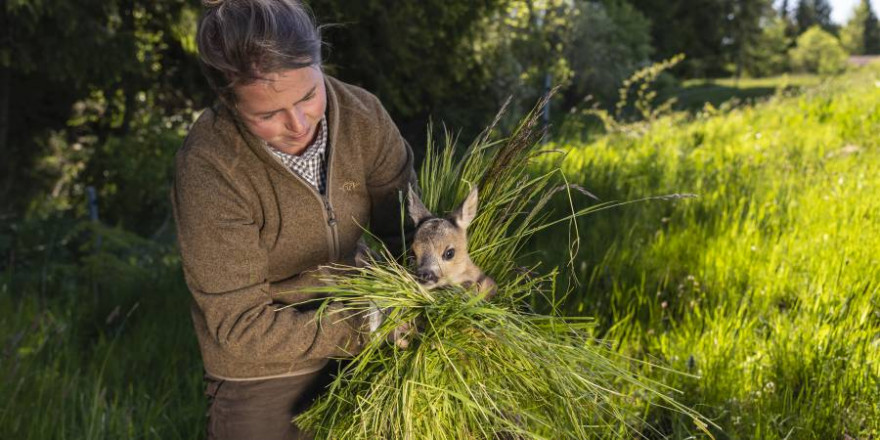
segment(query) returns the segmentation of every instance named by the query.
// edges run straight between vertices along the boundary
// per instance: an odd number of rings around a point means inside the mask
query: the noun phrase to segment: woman
[[[328,379],[328,359],[355,355],[362,347],[365,330],[362,318],[332,312],[318,320],[315,311],[299,304],[314,297],[301,292],[302,288],[318,284],[316,266],[333,262],[350,262],[364,225],[381,237],[399,237],[399,193],[415,180],[411,151],[377,98],[364,90],[324,75],[321,69],[321,37],[310,14],[297,0],[207,0],[196,37],[204,72],[220,103],[204,112],[192,128],[177,157],[173,201],[186,280],[194,298],[192,315],[204,363],[209,401],[208,437],[212,439],[257,439],[308,438],[289,421]],[[277,310],[288,303],[298,306]]]

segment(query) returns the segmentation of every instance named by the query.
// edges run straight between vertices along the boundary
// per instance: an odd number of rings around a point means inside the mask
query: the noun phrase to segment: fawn
[[[472,189],[465,201],[447,218],[438,218],[428,211],[416,193],[410,186],[407,198],[409,215],[416,226],[416,230],[412,245],[416,263],[416,277],[422,285],[429,289],[453,285],[460,285],[464,287],[477,286],[477,292],[487,299],[491,298],[497,290],[497,284],[471,261],[468,253],[466,230],[476,215],[478,200],[478,192],[476,188]],[[389,335],[389,339],[402,349],[409,345],[409,337],[418,330],[410,323],[404,323]],[[368,266],[373,261],[378,261],[381,257],[374,254],[361,239],[357,246],[355,260],[358,267]],[[385,319],[386,311],[374,306],[367,314],[370,331],[375,331]]]
[[[497,284],[470,260],[467,245],[467,228],[476,216],[478,203],[478,191],[476,187],[472,189],[464,202],[448,218],[439,218],[427,210],[417,194],[410,188],[407,196],[409,216],[417,227],[412,245],[416,263],[416,277],[422,285],[429,289],[452,285],[460,285],[464,287],[476,286],[478,292],[488,299],[497,291]]]

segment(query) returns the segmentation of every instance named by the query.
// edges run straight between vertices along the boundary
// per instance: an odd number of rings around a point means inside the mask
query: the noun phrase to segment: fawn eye
[[[448,261],[449,260],[453,259],[455,255],[455,248],[451,248],[446,250],[443,254],[443,259]]]

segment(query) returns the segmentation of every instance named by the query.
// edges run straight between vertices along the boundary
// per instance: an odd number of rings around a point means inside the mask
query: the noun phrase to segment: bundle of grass
[[[386,261],[361,268],[344,267],[327,278],[333,285],[315,289],[344,303],[349,312],[364,313],[376,306],[387,311],[387,317],[363,351],[342,370],[325,395],[295,421],[323,438],[369,439],[476,438],[591,438],[645,433],[647,428],[637,415],[649,404],[666,406],[692,415],[696,423],[704,424],[697,415],[668,397],[669,390],[636,375],[628,367],[629,361],[589,337],[589,321],[528,313],[528,299],[553,292],[557,271],[542,275],[516,267],[516,259],[526,241],[537,231],[608,205],[597,205],[551,220],[542,210],[552,194],[563,191],[571,198],[571,189],[557,168],[536,176],[529,174],[529,160],[539,154],[540,133],[536,129],[539,105],[507,140],[491,140],[491,127],[456,161],[451,139],[441,150],[430,147],[420,175],[424,204],[435,213],[454,206],[469,189],[469,182],[479,182],[483,203],[468,232],[472,259],[499,283],[491,302],[462,287],[428,290],[411,276],[409,269],[386,253]],[[416,322],[420,329],[405,350],[387,342],[400,324]]]

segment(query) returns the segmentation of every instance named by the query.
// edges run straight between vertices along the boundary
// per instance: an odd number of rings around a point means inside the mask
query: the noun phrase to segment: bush
[[[748,46],[745,50],[744,68],[749,75],[755,77],[763,77],[781,74],[788,70],[789,64],[788,51],[791,41],[787,34],[788,23],[785,19],[777,18],[767,24],[762,30],[755,44]]]
[[[797,46],[790,51],[792,65],[797,71],[827,75],[840,73],[845,70],[848,56],[838,39],[818,26],[814,26],[808,30],[797,39]]]
[[[560,89],[559,97],[554,104],[567,111],[588,96],[606,105],[613,105],[618,85],[641,66],[647,64],[651,51],[648,19],[627,3],[619,0],[606,0],[598,2],[571,2],[562,0],[534,3],[518,0],[509,3],[506,10],[485,19],[481,27],[482,33],[474,43],[480,64],[491,69],[493,79],[488,94],[499,104],[512,95],[516,98],[508,114],[522,114],[540,97],[547,92],[547,79]],[[507,126],[512,127],[518,121],[506,119]]]

